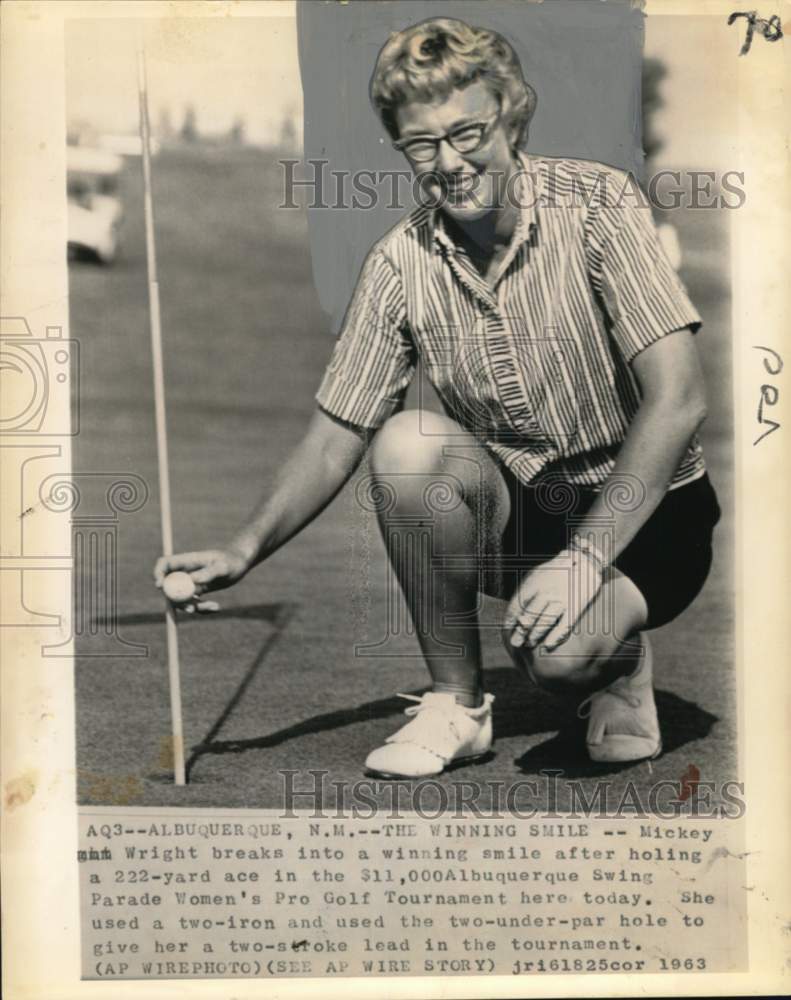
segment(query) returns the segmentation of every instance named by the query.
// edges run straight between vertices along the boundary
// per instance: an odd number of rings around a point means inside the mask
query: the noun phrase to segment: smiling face
[[[504,196],[507,180],[517,168],[505,124],[498,116],[500,109],[498,100],[484,81],[478,80],[461,89],[455,89],[446,97],[430,102],[414,102],[402,105],[396,110],[395,119],[399,133],[399,144],[418,138],[437,138],[455,133],[467,126],[484,123],[488,125],[479,148],[471,152],[460,152],[446,139],[440,143],[432,159],[418,162],[405,151],[416,177],[420,179],[425,198],[429,204],[440,204],[445,212],[460,223],[476,221],[504,209]]]

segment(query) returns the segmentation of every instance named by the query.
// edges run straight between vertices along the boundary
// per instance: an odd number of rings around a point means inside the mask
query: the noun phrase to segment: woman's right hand
[[[196,595],[181,608],[190,612],[217,610],[216,601],[202,601],[202,595],[228,587],[240,580],[253,566],[267,558],[317,516],[337,494],[349,479],[366,449],[371,432],[349,426],[317,409],[304,438],[278,471],[272,494],[262,499],[248,521],[224,548],[183,553],[159,558],[153,570],[157,587],[162,588],[166,575],[176,571],[188,572],[196,585]]]
[[[251,569],[251,564],[243,554],[231,548],[189,552],[159,557],[154,568],[154,578],[157,588],[162,589],[165,578],[168,574],[179,571],[189,573],[195,583],[196,593],[194,599],[179,607],[188,612],[210,612],[220,609],[216,601],[202,601],[203,594],[229,587],[240,580]]]

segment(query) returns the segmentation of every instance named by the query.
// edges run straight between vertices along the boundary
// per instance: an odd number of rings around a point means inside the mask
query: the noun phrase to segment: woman
[[[391,520],[385,538],[432,678],[432,690],[405,710],[412,719],[366,758],[367,770],[387,777],[421,777],[487,753],[492,743],[491,696],[484,693],[477,612],[480,589],[508,598],[502,633],[511,657],[538,684],[570,697],[575,710],[588,717],[586,745],[593,760],[624,761],[655,757],[661,750],[647,631],[675,618],[694,598],[710,570],[712,530],[720,514],[695,433],[705,416],[704,388],[693,337],[701,322],[658,242],[649,210],[628,197],[627,175],[601,164],[521,153],[536,100],[509,43],[497,33],[440,17],[393,34],[379,55],[371,86],[371,99],[395,145],[406,156],[426,200],[374,246],[368,256],[317,397],[318,408],[302,441],[281,470],[274,490],[224,549],[182,554],[157,562],[157,585],[170,570],[190,571],[201,595],[231,585],[308,524],[344,486],[368,448],[375,484],[391,491],[390,519],[433,525],[430,550],[411,547]],[[444,406],[444,414],[401,408],[419,356]],[[442,504],[433,503],[431,484],[443,484]]]

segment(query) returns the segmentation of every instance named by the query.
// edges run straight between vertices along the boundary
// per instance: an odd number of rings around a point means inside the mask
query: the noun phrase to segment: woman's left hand
[[[522,580],[508,606],[504,623],[505,628],[510,631],[510,644],[517,648],[524,646],[535,648],[541,645],[549,652],[568,639],[583,614],[599,593],[603,580],[603,573],[596,560],[581,552],[565,550],[549,561],[537,567]]]

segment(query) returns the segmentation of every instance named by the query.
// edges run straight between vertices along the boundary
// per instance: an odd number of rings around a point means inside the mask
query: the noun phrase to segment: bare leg
[[[446,416],[431,412],[413,410],[400,413],[385,423],[372,444],[371,463],[377,480],[394,492],[394,506],[379,517],[389,554],[410,611],[433,682],[433,691],[454,693],[461,704],[475,708],[482,700],[480,637],[476,611],[481,583],[481,557],[486,555],[496,562],[510,507],[507,487],[494,461],[475,439]],[[430,528],[430,543],[426,543],[426,527]]]

